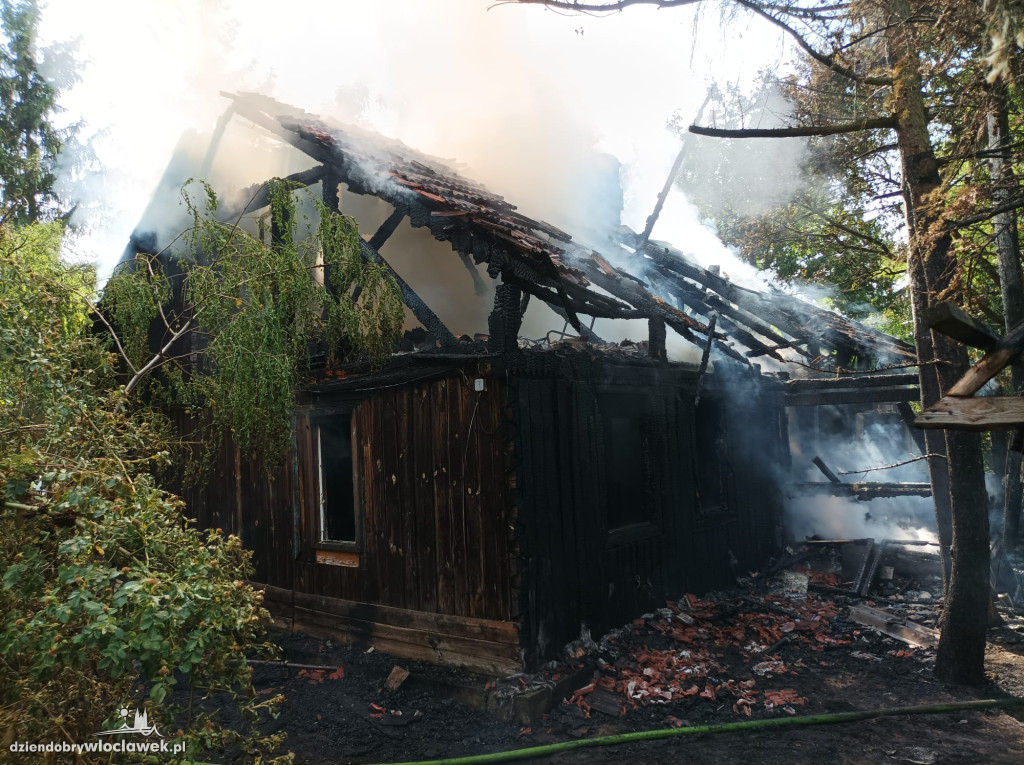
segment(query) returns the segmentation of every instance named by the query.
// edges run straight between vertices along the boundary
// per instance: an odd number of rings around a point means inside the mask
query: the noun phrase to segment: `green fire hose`
[[[877,710],[755,720],[714,725],[703,725],[635,732],[562,742],[553,744],[485,754],[434,760],[387,764],[392,765],[471,765],[512,761],[545,756],[576,749],[603,746],[610,746],[675,737],[736,732],[740,731],[842,723],[893,716],[929,714],[1019,706],[1024,705],[1024,698],[1005,698],[962,702],[945,704],[888,708]]]

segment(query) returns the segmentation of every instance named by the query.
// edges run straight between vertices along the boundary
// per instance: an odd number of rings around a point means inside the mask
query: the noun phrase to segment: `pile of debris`
[[[562,705],[576,708],[572,716],[588,719],[593,711],[616,717],[644,706],[690,698],[718,705],[729,702],[737,715],[750,716],[755,708],[792,714],[807,699],[786,685],[786,678],[799,673],[805,666],[802,660],[784,660],[780,649],[787,644],[801,644],[815,653],[852,642],[847,626],[833,624],[837,613],[833,603],[810,596],[795,600],[782,595],[745,595],[697,597],[691,594],[604,636],[592,652],[576,660],[577,669],[589,662],[596,667],[592,681],[575,691]]]
[[[580,737],[614,718],[636,722],[657,718],[671,726],[720,716],[724,709],[739,717],[761,717],[815,710],[819,673],[838,664],[880,666],[885,662],[913,660],[900,671],[919,673],[935,658],[942,591],[939,556],[918,544],[886,540],[815,540],[790,551],[770,573],[744,579],[745,591],[684,597],[594,641],[586,634],[566,647],[565,659],[537,678],[515,679],[524,689],[583,677],[582,683],[546,715],[542,723]]]

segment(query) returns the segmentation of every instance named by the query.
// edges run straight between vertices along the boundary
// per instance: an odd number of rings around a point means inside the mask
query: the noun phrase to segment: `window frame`
[[[314,488],[314,505],[306,511],[310,522],[312,551],[328,551],[350,553],[361,553],[364,548],[364,519],[365,511],[362,500],[362,481],[361,468],[358,457],[358,428],[355,415],[356,404],[317,410],[310,413],[310,424],[312,432],[312,454],[314,462],[310,470]],[[352,480],[352,507],[354,530],[352,541],[323,539],[325,511],[321,432],[321,427],[343,417],[349,420]]]

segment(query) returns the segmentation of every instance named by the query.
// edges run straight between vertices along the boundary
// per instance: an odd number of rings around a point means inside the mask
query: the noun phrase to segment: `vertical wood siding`
[[[199,528],[218,528],[240,537],[245,547],[253,552],[254,581],[280,588],[291,588],[294,560],[292,531],[293,523],[294,476],[290,452],[281,465],[269,466],[261,458],[242,456],[233,441],[226,436],[215,454],[206,479],[197,485],[185,486],[182,490],[189,516],[195,519]],[[195,421],[179,410],[171,416],[179,432],[187,437],[195,433]]]
[[[782,412],[777,395],[754,381],[740,381],[741,391],[727,395],[709,380],[704,396],[727,408],[725,511],[703,515],[697,497],[698,454],[708,454],[714,445],[697,443],[694,425],[695,376],[678,375],[670,382],[659,378],[657,370],[638,368],[629,372],[630,384],[617,386],[585,379],[566,380],[545,375],[514,377],[508,391],[515,422],[510,427],[515,449],[515,505],[521,531],[518,611],[528,663],[535,664],[578,635],[584,624],[596,636],[689,591],[699,593],[733,584],[734,577],[760,567],[772,552],[782,505],[772,474],[785,453],[777,422]],[[652,462],[646,527],[656,527],[631,539],[610,534],[606,486],[608,472],[619,468],[610,461],[597,398],[616,389],[634,395],[638,390],[649,400],[648,414],[636,426],[644,428]]]
[[[237,458],[235,446],[227,440],[216,456],[208,483],[185,491],[189,511],[202,527],[218,527],[241,536],[246,547],[252,551],[256,582],[321,596],[427,612],[493,620],[510,620],[512,612],[510,509],[504,465],[505,435],[502,386],[498,378],[487,378],[487,391],[474,392],[471,380],[461,374],[426,384],[397,387],[362,398],[355,406],[356,454],[364,537],[356,567],[316,563],[313,517],[319,505],[317,465],[309,410],[296,416],[294,450],[282,465],[270,470],[259,458]],[[294,553],[296,531],[301,541],[298,559]],[[179,414],[179,427],[189,428],[188,419]],[[301,528],[293,528],[296,503]]]
[[[502,386],[497,378],[487,378],[487,391],[474,392],[471,381],[461,374],[424,385],[398,387],[373,395],[357,404],[354,417],[361,464],[365,537],[359,568],[324,567],[302,562],[299,567],[311,577],[304,591],[416,610],[503,621],[511,618],[509,507],[503,457],[505,441]],[[307,505],[316,499],[308,492],[302,501]]]
[[[184,492],[190,511],[201,525],[240,534],[253,555],[256,580],[293,595],[297,625],[301,611],[308,623],[352,632],[389,618],[394,626],[420,624],[407,613],[435,614],[436,628],[414,627],[397,644],[430,653],[432,629],[462,631],[480,628],[451,622],[451,617],[520,624],[517,646],[460,648],[454,655],[497,655],[500,667],[513,667],[519,640],[530,662],[538,662],[578,635],[583,624],[597,635],[687,592],[702,592],[731,584],[734,576],[759,568],[773,551],[781,504],[772,474],[786,453],[779,425],[782,410],[777,394],[756,380],[740,381],[740,392],[725,395],[711,377],[703,394],[727,407],[724,511],[702,513],[697,496],[698,455],[711,453],[712,444],[697,444],[693,399],[696,376],[684,370],[640,366],[609,371],[607,364],[569,373],[549,356],[542,356],[539,368],[486,378],[486,391],[474,392],[470,374],[401,385],[322,402],[296,415],[294,446],[284,465],[270,469],[258,460],[243,458],[229,441],[218,451],[207,486]],[[319,506],[317,466],[310,415],[337,404],[352,405],[356,437],[354,455],[363,532],[362,547],[347,567],[316,562],[314,518]],[[614,469],[598,399],[618,389],[643,399],[646,471],[644,522],[635,536],[610,534],[607,476]],[[181,432],[189,432],[189,419],[179,415]]]

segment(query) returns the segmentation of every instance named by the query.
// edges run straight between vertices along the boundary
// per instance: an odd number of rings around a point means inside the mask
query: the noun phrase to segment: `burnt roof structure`
[[[911,364],[917,360],[914,348],[901,340],[780,291],[760,292],[737,285],[715,271],[703,268],[683,252],[664,242],[644,242],[634,231],[620,225],[605,254],[575,241],[567,232],[519,213],[514,205],[435,159],[396,141],[353,127],[338,124],[256,93],[223,94],[233,101],[229,111],[261,126],[322,165],[294,178],[311,184],[329,175],[355,193],[375,196],[395,206],[391,230],[407,215],[412,227],[427,227],[436,239],[450,242],[456,253],[486,265],[489,274],[542,300],[567,320],[584,339],[600,341],[578,318],[640,318],[666,325],[691,342],[705,344],[712,314],[719,316],[716,349],[741,362],[761,356],[821,365],[830,358],[833,365]]]

